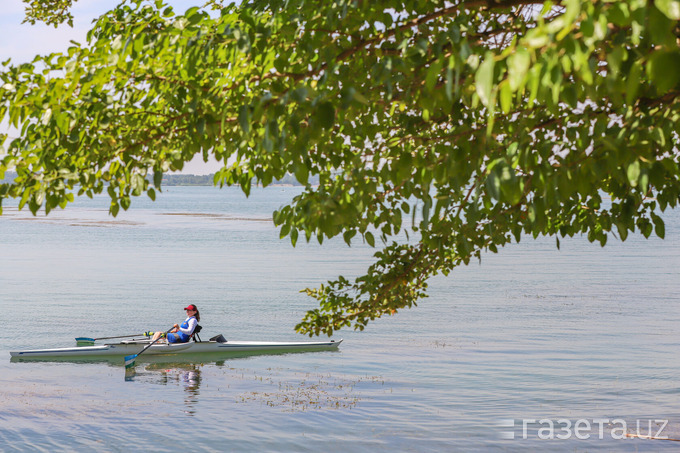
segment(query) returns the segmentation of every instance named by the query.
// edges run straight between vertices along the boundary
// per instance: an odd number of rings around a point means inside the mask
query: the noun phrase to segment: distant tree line
[[[163,176],[162,185],[167,186],[214,186],[214,174],[204,175],[196,175],[168,174]],[[271,184],[295,185],[298,186],[302,185],[296,180],[294,175],[288,174],[281,179],[275,181]],[[310,178],[308,182],[312,185],[318,184],[318,176]]]
[[[214,174],[204,175],[195,175],[191,174],[187,175],[179,174],[169,174],[163,176],[162,184],[166,186],[214,186]],[[300,186],[300,184],[293,175],[288,174],[288,175],[272,184],[295,185]],[[4,174],[4,179],[0,179],[0,183],[12,183],[17,175],[15,172],[9,171]],[[313,185],[318,184],[318,177],[315,180],[311,177],[309,183]]]
[[[282,179],[277,180],[272,184],[281,184],[288,185],[301,186],[300,182],[296,179],[294,175],[290,174],[286,174]],[[313,186],[319,184],[319,179],[318,175],[308,177],[308,183]]]
[[[163,176],[162,185],[173,186],[214,186],[214,174],[204,175],[195,175],[191,174],[187,175],[179,174],[169,174]]]

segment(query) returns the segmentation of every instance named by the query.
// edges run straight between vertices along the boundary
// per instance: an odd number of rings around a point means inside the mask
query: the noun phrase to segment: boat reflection
[[[201,370],[202,364],[184,363],[153,363],[142,366],[138,365],[125,370],[125,381],[162,385],[176,385],[180,386],[184,389],[185,393],[184,403],[186,407],[184,413],[191,416],[195,415],[198,402],[199,392],[201,381]]]
[[[312,351],[304,350],[267,350],[265,351],[236,351],[227,353],[221,352],[208,352],[192,354],[173,354],[151,355],[143,354],[135,359],[135,363],[179,363],[196,364],[211,363],[221,366],[228,360],[264,355],[278,355],[307,353]],[[107,364],[115,367],[124,366],[124,356],[84,356],[82,357],[10,357],[10,363],[27,362],[63,362],[84,364],[89,363]],[[335,354],[340,352],[337,350],[313,350],[318,354]]]

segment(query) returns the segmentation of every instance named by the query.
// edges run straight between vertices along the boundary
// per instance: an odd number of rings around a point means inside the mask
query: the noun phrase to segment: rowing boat
[[[211,354],[211,353],[228,355],[233,354],[241,355],[250,354],[314,351],[337,350],[342,340],[333,340],[322,342],[275,342],[253,341],[228,341],[220,338],[216,340],[204,341],[192,341],[187,343],[171,344],[161,343],[153,344],[145,351],[145,355]],[[40,359],[53,358],[57,359],[70,358],[89,358],[123,356],[137,354],[152,341],[148,339],[138,339],[134,339],[101,345],[17,351],[10,351],[11,358],[34,359]]]

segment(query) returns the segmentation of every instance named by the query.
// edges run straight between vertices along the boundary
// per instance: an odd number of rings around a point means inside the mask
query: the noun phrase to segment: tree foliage
[[[309,312],[296,329],[307,334],[328,333],[345,326],[363,329],[370,320],[413,305],[425,295],[428,279],[528,235],[564,237],[581,234],[603,246],[611,235],[625,240],[630,232],[665,236],[661,212],[676,205],[680,192],[678,152],[680,57],[680,2],[672,0],[584,1],[460,0],[456,1],[400,0],[373,2],[362,0],[254,0],[240,5],[195,7],[179,15],[161,1],[126,1],[100,18],[89,33],[88,43],[20,65],[7,64],[0,76],[0,114],[22,133],[8,144],[0,169],[16,168],[14,183],[0,185],[0,198],[16,197],[33,211],[63,207],[77,194],[110,193],[112,215],[130,206],[132,196],[147,194],[153,199],[165,172],[179,169],[196,155],[213,156],[225,166],[215,174],[215,185],[239,185],[247,195],[254,180],[265,186],[291,172],[307,189],[273,215],[283,237],[320,241],[340,235],[348,242],[384,243],[365,275],[351,281],[342,277],[306,292],[319,301],[319,308]],[[311,175],[318,177],[319,186],[307,184]]]
[[[25,4],[25,12],[26,16],[24,21],[34,25],[38,22],[42,22],[48,25],[52,25],[56,27],[65,22],[71,26],[73,25],[73,16],[70,10],[76,0],[22,0]]]

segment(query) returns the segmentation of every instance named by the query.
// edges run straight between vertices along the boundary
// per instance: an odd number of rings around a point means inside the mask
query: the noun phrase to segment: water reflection
[[[186,407],[184,411],[187,415],[193,416],[196,412],[196,408],[200,392],[201,378],[201,370],[202,364],[180,363],[149,363],[143,367],[137,366],[125,370],[125,381],[132,381],[152,384],[165,385],[176,385],[180,386],[184,389],[185,393],[184,403]]]
[[[135,363],[154,363],[158,364],[163,363],[212,363],[218,366],[223,366],[227,359],[230,360],[242,358],[247,358],[264,355],[275,356],[293,354],[307,354],[313,352],[317,354],[339,354],[340,350],[316,350],[299,349],[297,350],[272,350],[250,351],[229,351],[207,352],[187,354],[167,354],[151,355],[145,354],[135,359]],[[10,363],[53,362],[63,362],[84,364],[89,363],[107,363],[112,366],[119,367],[124,365],[123,356],[98,356],[59,357],[10,357]]]

